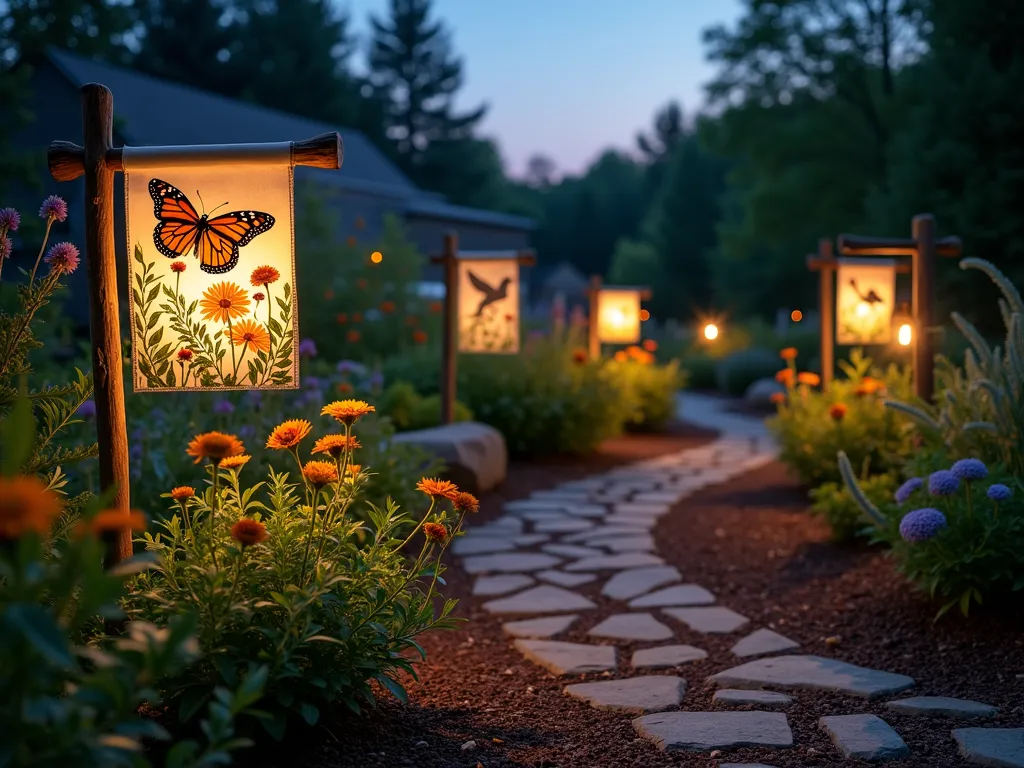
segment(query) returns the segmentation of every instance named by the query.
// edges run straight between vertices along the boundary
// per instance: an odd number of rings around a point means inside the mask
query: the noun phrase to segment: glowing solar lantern
[[[703,335],[706,341],[715,341],[719,336],[719,327],[714,323],[708,322],[703,329]]]
[[[458,311],[458,351],[470,353],[517,354],[520,347],[520,282],[519,271],[520,261],[516,252],[489,255],[483,253],[458,259],[457,295]]]
[[[906,304],[901,304],[893,314],[892,323],[897,344],[904,347],[908,347],[913,343],[914,331],[914,320]]]
[[[219,154],[220,147],[123,148],[127,205],[126,228],[131,277],[130,307],[134,390],[139,391],[174,391],[204,389],[292,389],[298,386],[297,321],[295,294],[291,142],[248,145],[230,155]]]
[[[797,323],[801,322],[803,318],[803,313],[799,309],[791,311],[791,318],[792,322]]]
[[[620,288],[602,288],[598,294],[597,325],[598,338],[601,343],[618,344],[635,344],[641,339],[641,293],[640,289]]]
[[[837,280],[836,343],[848,345],[867,344],[888,344],[892,339],[895,290],[895,262],[891,260],[843,258],[838,261]]]

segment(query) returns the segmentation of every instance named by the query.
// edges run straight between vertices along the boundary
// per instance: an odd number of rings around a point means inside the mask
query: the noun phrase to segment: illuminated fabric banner
[[[458,310],[458,351],[468,353],[517,354],[520,346],[519,332],[520,300],[519,265],[516,258],[501,258],[459,259],[457,292]]]
[[[641,295],[639,290],[633,289],[602,288],[598,295],[598,338],[600,342],[612,344],[635,344],[641,340]]]
[[[845,345],[866,344],[888,344],[892,339],[892,317],[894,309],[895,287],[895,263],[891,260],[869,259],[840,259],[837,272],[837,284],[836,343]]]
[[[216,156],[217,147],[124,148],[124,155],[132,335],[133,380],[135,391],[174,391],[208,389],[292,389],[298,387],[297,323],[293,223],[293,181],[289,144],[252,145],[252,154],[227,162]]]

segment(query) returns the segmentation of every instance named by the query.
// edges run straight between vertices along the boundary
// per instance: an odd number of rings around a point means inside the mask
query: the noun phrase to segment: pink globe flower
[[[73,244],[66,242],[62,242],[54,245],[50,248],[44,260],[50,267],[51,271],[59,275],[65,275],[74,272],[77,268],[79,264],[79,251]]]
[[[0,210],[0,232],[13,232],[18,230],[20,223],[20,214],[15,208],[7,207]]]
[[[53,220],[59,222],[64,222],[68,214],[68,207],[66,202],[60,197],[55,195],[51,195],[43,201],[39,213],[41,219],[48,220]]]

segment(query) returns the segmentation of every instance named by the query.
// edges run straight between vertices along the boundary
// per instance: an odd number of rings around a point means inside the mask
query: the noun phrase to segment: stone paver
[[[601,546],[616,552],[653,551],[655,548],[653,537],[648,534],[637,535],[607,539],[589,539],[587,543],[593,546]]]
[[[546,544],[540,548],[543,552],[560,557],[571,558],[579,558],[600,556],[606,554],[600,550],[576,544]]]
[[[565,565],[564,570],[575,571],[623,570],[651,566],[664,565],[664,560],[652,554],[641,552],[630,552],[582,559]]]
[[[593,609],[597,606],[586,597],[554,585],[539,585],[509,597],[500,598],[483,604],[484,609],[494,614],[528,614],[561,613]]]
[[[852,714],[850,715],[828,716],[820,718],[819,724],[829,735],[833,743],[845,758],[852,758],[875,762],[900,758],[909,755],[909,749],[900,737],[883,719],[871,714]]]
[[[1000,768],[1024,768],[1024,728],[961,728],[952,731],[952,737],[956,741],[960,755],[971,765],[988,766]]]
[[[542,570],[553,568],[561,563],[561,559],[543,553],[516,552],[514,553],[501,553],[468,557],[462,561],[462,566],[468,574],[523,572]]]
[[[728,608],[720,606],[680,608],[664,608],[663,613],[685,624],[692,630],[707,634],[725,634],[733,632],[747,624],[749,620],[745,617]]]
[[[507,622],[501,626],[504,632],[514,637],[531,638],[549,638],[568,630],[580,617],[576,614],[546,617]]]
[[[581,542],[589,545],[591,540],[598,539],[605,539],[613,537],[637,536],[650,535],[643,531],[638,531],[635,527],[625,526],[611,526],[603,524],[591,530],[577,533],[569,534],[560,538],[565,542],[577,543]]]
[[[650,613],[639,613],[635,614],[618,614],[610,616],[587,632],[590,636],[640,641],[654,641],[670,639],[674,636],[671,629],[657,620]]]
[[[705,659],[708,655],[706,651],[689,645],[682,644],[680,645],[670,645],[634,651],[631,661],[631,666],[636,669],[651,669],[672,668],[693,661]]]
[[[712,675],[709,679],[721,687],[753,689],[768,687],[786,690],[819,690],[839,692],[868,699],[872,699],[900,692],[914,686],[914,680],[907,676],[861,667],[832,659],[808,655],[789,655],[755,660]]]
[[[671,508],[671,503],[642,503],[627,502],[614,504],[614,513],[621,515],[639,516],[648,517],[658,517],[667,513]]]
[[[663,589],[632,600],[629,602],[630,608],[704,605],[716,602],[714,595],[699,585],[691,584],[681,584]]]
[[[453,553],[460,556],[485,554],[514,551],[517,547],[513,540],[506,534],[502,537],[463,537],[455,540],[450,549]]]
[[[655,588],[681,580],[681,575],[675,567],[667,565],[621,571],[607,581],[602,590],[602,594],[608,597],[620,600],[626,600],[643,594]]]
[[[524,534],[517,536],[513,539],[514,543],[518,546],[527,547],[546,542],[550,540],[550,536],[546,534],[534,533],[529,534]]]
[[[514,646],[529,660],[557,675],[576,674],[614,670],[617,664],[616,649],[612,646],[593,645],[546,640],[519,639],[514,641]]]
[[[595,526],[592,521],[581,518],[570,517],[571,518],[538,521],[534,523],[534,530],[540,533],[564,533],[577,532],[591,529]]]
[[[582,518],[601,518],[608,514],[608,509],[602,505],[592,504],[570,504],[563,507],[564,512],[572,516]]]
[[[754,690],[730,689],[720,689],[714,693],[712,701],[717,705],[724,707],[754,706],[764,709],[779,709],[787,707],[794,701],[791,697],[777,692]]]
[[[762,655],[794,649],[799,647],[799,643],[769,629],[761,628],[743,638],[734,645],[731,650],[733,654],[739,657],[746,657]]]
[[[661,750],[704,751],[745,747],[769,747],[784,748],[793,746],[793,737],[785,714],[773,712],[665,712],[639,717],[633,721],[633,726],[640,736],[651,741]]]
[[[571,588],[583,585],[597,579],[597,574],[591,573],[566,573],[562,571],[554,570],[545,570],[533,574],[538,578],[544,581],[564,587]]]
[[[970,700],[945,697],[939,697],[921,696],[891,701],[886,704],[887,708],[900,714],[957,718],[968,718],[991,717],[998,713],[998,708],[983,703]]]
[[[545,500],[529,499],[521,499],[507,502],[503,506],[503,511],[511,513],[516,513],[524,511],[543,510],[560,511],[564,505],[559,502],[553,502]]]
[[[636,678],[575,684],[567,686],[564,692],[571,697],[587,701],[593,708],[639,714],[662,711],[680,705],[686,690],[686,680],[672,676],[650,675]]]
[[[472,594],[478,596],[486,596],[503,595],[533,585],[535,580],[530,577],[520,574],[504,574],[493,576],[482,576],[477,578],[473,585]]]

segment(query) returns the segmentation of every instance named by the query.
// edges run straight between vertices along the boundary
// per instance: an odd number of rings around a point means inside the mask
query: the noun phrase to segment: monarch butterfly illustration
[[[246,245],[258,235],[270,230],[275,223],[274,217],[268,213],[252,210],[231,212],[210,219],[207,213],[200,215],[185,195],[177,188],[165,181],[154,178],[149,183],[148,188],[155,205],[154,211],[158,222],[154,230],[154,242],[158,251],[169,258],[184,256],[191,252],[199,258],[201,271],[213,274],[222,274],[234,269],[239,259],[239,248]]]

